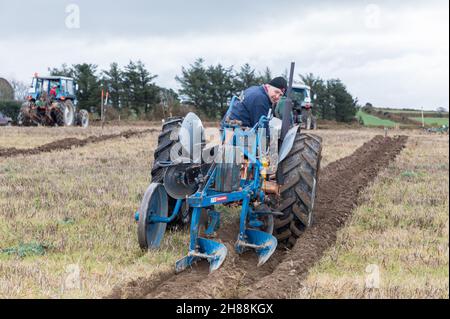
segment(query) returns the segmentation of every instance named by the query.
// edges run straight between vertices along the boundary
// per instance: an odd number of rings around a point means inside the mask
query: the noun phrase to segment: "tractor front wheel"
[[[295,244],[296,240],[301,234],[304,229],[312,225],[314,218],[313,212],[319,173],[322,147],[321,145],[322,141],[320,137],[312,134],[305,134],[298,132],[292,148],[287,156],[280,164],[278,168],[278,175],[280,187],[280,195],[276,209],[284,215],[275,218],[274,227],[274,235],[280,243],[284,243],[288,246]]]
[[[82,110],[79,111],[77,115],[77,125],[82,126],[80,127],[87,128],[89,125],[89,114],[87,110],[82,109]]]

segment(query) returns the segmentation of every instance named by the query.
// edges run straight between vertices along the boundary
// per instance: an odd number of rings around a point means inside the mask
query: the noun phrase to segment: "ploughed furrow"
[[[13,157],[23,155],[34,155],[42,153],[70,149],[76,147],[80,147],[84,146],[88,144],[97,143],[121,137],[128,138],[138,135],[156,132],[156,129],[148,129],[144,130],[130,130],[116,134],[112,134],[97,136],[91,136],[84,139],[70,138],[66,138],[48,143],[34,148],[28,149],[6,148],[0,148],[0,157]]]

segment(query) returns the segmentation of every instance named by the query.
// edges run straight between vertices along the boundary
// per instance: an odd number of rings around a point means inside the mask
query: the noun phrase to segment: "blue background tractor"
[[[85,110],[78,110],[76,96],[77,86],[72,78],[60,76],[54,76],[40,77],[36,73],[32,80],[27,100],[22,106],[17,119],[18,125],[34,125],[67,126],[79,125],[86,128],[89,124],[89,113]]]

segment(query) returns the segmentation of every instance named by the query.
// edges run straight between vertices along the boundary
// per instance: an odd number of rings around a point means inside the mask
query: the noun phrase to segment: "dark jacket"
[[[259,121],[260,117],[264,115],[267,116],[270,109],[271,109],[272,105],[271,101],[264,88],[264,86],[253,86],[244,91],[244,96],[242,100],[235,103],[229,115],[229,120],[237,120],[242,121],[242,125],[246,127],[252,127]]]

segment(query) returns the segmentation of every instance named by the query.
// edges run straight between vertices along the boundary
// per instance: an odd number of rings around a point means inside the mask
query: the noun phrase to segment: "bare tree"
[[[28,84],[27,86],[24,82],[13,79],[11,82],[11,84],[14,90],[14,93],[15,99],[20,101],[25,100],[25,99],[28,94]]]

